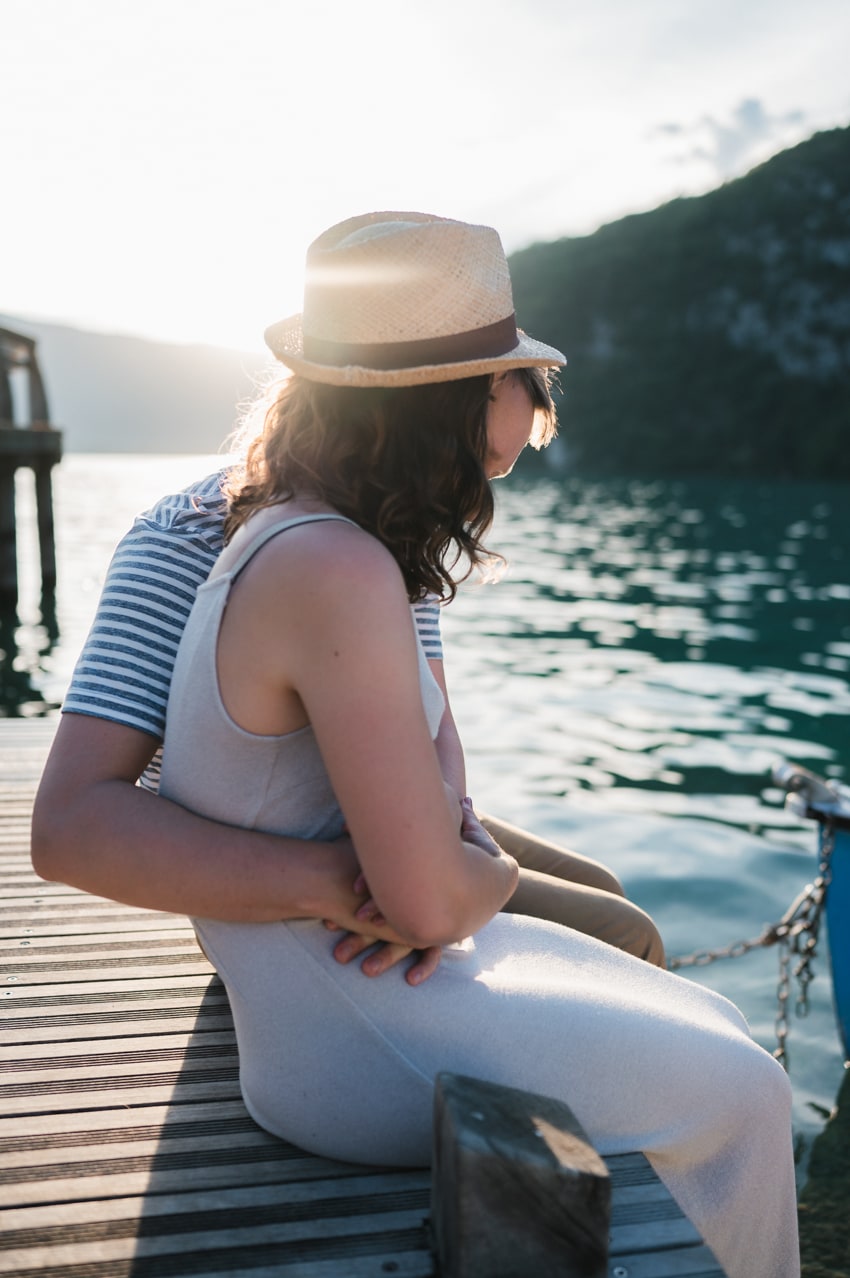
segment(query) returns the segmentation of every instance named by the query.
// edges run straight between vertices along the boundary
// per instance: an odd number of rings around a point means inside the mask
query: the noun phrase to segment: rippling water
[[[612,864],[636,899],[657,918],[671,955],[755,935],[778,918],[815,871],[815,830],[787,815],[768,778],[771,765],[784,757],[846,782],[850,765],[850,524],[846,486],[708,481],[649,483],[540,480],[501,484],[497,522],[488,542],[510,561],[498,585],[468,585],[445,615],[446,663],[454,710],[467,748],[470,790],[480,807],[539,830]],[[45,713],[60,700],[94,609],[112,546],[139,508],[217,464],[210,458],[75,457],[68,457],[55,472],[59,583],[55,635],[40,617],[27,476],[20,476],[21,626],[5,637],[10,654],[2,680],[7,707],[18,713]],[[797,1130],[805,1147],[820,1128],[842,1078],[825,954],[820,956],[807,1019],[793,1021],[789,1045]],[[738,1002],[764,1046],[775,1047],[777,952],[763,951],[689,973]]]
[[[768,778],[771,766],[784,757],[845,781],[850,760],[847,719],[850,708],[850,525],[845,487],[718,482],[588,482],[517,484],[503,490],[491,545],[507,555],[511,567],[498,585],[470,588],[446,614],[447,665],[453,704],[470,757],[470,788],[479,803],[612,863],[635,898],[655,916],[673,956],[756,935],[783,912],[815,870],[813,830],[787,815]],[[831,1106],[842,1074],[825,957],[819,960],[808,1019],[793,1022],[789,1050],[799,1132],[808,1141]],[[689,973],[739,1002],[764,1046],[775,1047],[777,951],[762,951]]]

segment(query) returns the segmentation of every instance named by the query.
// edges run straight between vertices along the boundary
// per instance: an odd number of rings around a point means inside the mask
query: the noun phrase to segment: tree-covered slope
[[[561,430],[576,469],[608,472],[752,474],[850,479],[850,128],[821,133],[706,196],[676,200],[652,212],[623,219],[585,237],[531,246],[510,259],[518,317],[531,333],[565,350],[570,363],[562,376]]]

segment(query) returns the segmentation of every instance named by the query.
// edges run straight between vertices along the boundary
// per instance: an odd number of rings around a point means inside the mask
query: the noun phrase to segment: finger
[[[361,965],[362,970],[368,977],[377,977],[384,974],[412,953],[410,947],[398,944],[385,943],[368,956]]]
[[[375,939],[354,933],[349,933],[335,945],[333,952],[334,957],[339,963],[346,964],[356,958],[375,944]]]
[[[372,898],[357,909],[355,916],[358,922],[374,924],[377,927],[382,927],[386,925],[386,920],[379,910],[374,900]]]
[[[403,945],[386,943],[366,958],[361,966],[366,975],[373,977],[382,975],[412,954],[417,954],[416,960],[406,974],[406,979],[409,984],[416,986],[430,978],[439,966],[442,955],[441,947],[436,946],[420,951],[414,951]]]
[[[418,959],[407,972],[406,979],[409,984],[416,986],[429,979],[437,969],[441,961],[442,953],[440,946],[434,946],[418,952]]]

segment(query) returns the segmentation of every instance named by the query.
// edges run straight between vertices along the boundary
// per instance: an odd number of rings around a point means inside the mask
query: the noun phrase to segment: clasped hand
[[[335,960],[346,965],[370,950],[360,967],[365,975],[374,978],[384,974],[413,954],[417,957],[404,976],[408,984],[415,986],[425,981],[436,971],[441,959],[441,947],[435,946],[417,951],[400,941],[390,941],[376,935],[374,929],[379,929],[384,933],[392,931],[369,892],[364,874],[360,873],[353,884],[355,894],[365,898],[355,911],[355,919],[364,931],[348,931],[333,949]],[[326,918],[323,925],[330,931],[345,930],[342,925]]]
[[[334,947],[334,957],[339,963],[348,964],[369,950],[360,968],[366,976],[374,978],[384,974],[413,954],[417,956],[405,976],[407,983],[414,986],[424,983],[435,972],[441,961],[441,947],[435,946],[416,951],[400,940],[394,941],[386,939],[386,932],[392,931],[374,899],[370,895],[365,876],[360,872],[352,885],[356,896],[365,898],[356,908],[354,917],[358,925],[357,930],[347,929],[341,924],[329,919],[324,919],[324,926],[330,931],[346,931],[346,935]],[[473,844],[494,855],[499,855],[501,850],[479,821],[468,800],[461,804],[455,795],[450,795],[447,785],[447,797],[451,797],[458,804],[461,834],[464,841]],[[375,935],[378,928],[384,935]]]

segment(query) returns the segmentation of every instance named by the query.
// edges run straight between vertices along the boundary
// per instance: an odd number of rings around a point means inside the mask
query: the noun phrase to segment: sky
[[[53,0],[0,0],[0,313],[179,342],[203,342],[260,352],[265,325],[300,309],[305,248],[320,231],[345,217],[375,209],[414,209],[496,226],[508,252],[533,242],[590,233],[600,225],[682,195],[701,194],[822,129],[850,124],[850,4],[843,0],[502,0]]]

